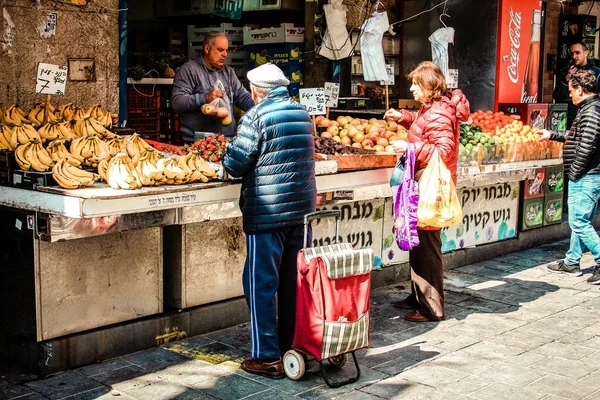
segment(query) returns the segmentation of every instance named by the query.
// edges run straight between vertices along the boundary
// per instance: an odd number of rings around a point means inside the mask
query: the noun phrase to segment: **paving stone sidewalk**
[[[582,261],[583,278],[547,272],[545,265],[562,257],[568,246],[566,240],[446,271],[446,299],[447,321],[413,324],[402,319],[403,312],[392,307],[390,303],[402,299],[410,289],[407,285],[396,285],[373,290],[372,297],[371,347],[357,352],[362,375],[359,382],[336,389],[329,389],[316,368],[311,368],[302,381],[272,380],[248,374],[239,369],[239,363],[249,354],[250,344],[247,324],[192,338],[63,373],[42,380],[14,370],[0,372],[0,400],[87,399],[159,400],[164,399],[325,399],[348,398],[361,400],[374,399],[511,399],[600,399],[600,287],[586,284],[594,262],[588,253]],[[350,361],[342,370],[327,369],[333,376],[348,377],[356,372]]]

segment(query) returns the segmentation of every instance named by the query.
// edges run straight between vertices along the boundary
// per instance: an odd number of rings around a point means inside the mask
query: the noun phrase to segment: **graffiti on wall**
[[[340,210],[341,216],[339,234],[336,238],[335,227],[335,221],[333,218],[325,219],[316,219],[312,222],[313,236],[312,246],[323,246],[341,242],[350,243],[354,249],[366,248],[370,248],[374,251],[376,267],[381,265],[381,248],[384,208],[383,199],[372,200],[341,204],[323,207],[318,210],[328,210],[335,209]]]
[[[461,200],[463,215],[462,223],[457,226],[443,229],[441,233],[443,253],[466,247],[494,242],[515,237],[518,220],[519,181],[474,188],[466,188],[458,191],[458,195]]]

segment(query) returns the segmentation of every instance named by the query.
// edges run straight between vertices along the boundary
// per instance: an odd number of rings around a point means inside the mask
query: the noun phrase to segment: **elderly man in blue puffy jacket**
[[[276,65],[266,64],[247,72],[255,105],[241,118],[237,134],[228,148],[223,164],[226,171],[234,177],[242,177],[240,203],[246,240],[247,255],[243,275],[243,287],[251,318],[251,336],[252,356],[241,364],[241,368],[248,372],[272,378],[281,378],[285,377],[281,357],[292,346],[295,324],[296,289],[296,255],[303,246],[303,216],[316,209],[316,194],[313,127],[310,117],[305,108],[291,98],[286,87],[290,82]]]

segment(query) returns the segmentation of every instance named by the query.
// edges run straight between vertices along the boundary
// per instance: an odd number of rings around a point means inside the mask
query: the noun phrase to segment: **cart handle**
[[[336,217],[336,227],[335,236],[336,242],[339,235],[339,225],[341,217],[341,212],[337,209],[332,209],[330,210],[323,210],[317,211],[310,213],[304,215],[304,248],[307,248],[308,234],[308,227],[312,220],[316,219]]]

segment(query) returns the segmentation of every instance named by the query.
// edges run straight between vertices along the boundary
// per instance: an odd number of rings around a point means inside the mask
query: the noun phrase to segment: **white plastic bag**
[[[429,40],[431,42],[432,52],[432,61],[440,67],[447,80],[448,78],[448,44],[454,42],[454,36],[455,30],[451,27],[447,27],[438,29],[430,35]]]
[[[360,36],[361,60],[362,58],[363,73],[365,81],[388,81],[389,77],[386,70],[384,55],[382,44],[383,35],[389,28],[389,20],[386,12],[377,13],[376,11],[362,26],[362,32]]]
[[[347,20],[346,15],[347,7],[342,4],[342,0],[330,0],[328,5],[323,5],[327,25],[327,29],[323,38],[323,43],[319,49],[317,54],[332,60],[337,60],[345,58],[351,55],[353,47],[346,28]]]

